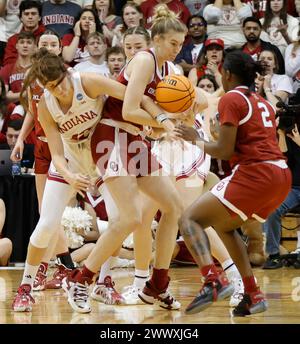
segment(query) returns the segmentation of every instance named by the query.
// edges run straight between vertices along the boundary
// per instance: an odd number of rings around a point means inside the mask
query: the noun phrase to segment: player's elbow
[[[134,117],[135,109],[134,109],[129,106],[124,106],[123,104],[122,112],[122,116],[124,120],[129,121]]]
[[[224,149],[220,151],[220,154],[218,158],[222,160],[230,160],[230,159],[232,156],[234,152],[232,151],[234,150],[228,149]]]
[[[234,147],[231,147],[231,145],[219,144],[217,150],[218,150],[218,154],[215,155],[217,155],[216,158],[223,160],[230,160],[234,153]]]

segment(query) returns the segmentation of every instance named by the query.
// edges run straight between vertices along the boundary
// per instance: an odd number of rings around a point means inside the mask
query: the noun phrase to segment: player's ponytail
[[[187,29],[185,25],[179,20],[179,17],[164,4],[160,4],[155,7],[155,9],[153,19],[153,24],[151,28],[151,36],[152,40],[156,35],[163,35],[168,33],[172,31],[182,33],[187,33]]]

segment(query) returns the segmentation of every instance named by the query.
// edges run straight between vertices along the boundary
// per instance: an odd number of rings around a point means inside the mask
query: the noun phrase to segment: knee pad
[[[48,227],[40,226],[38,225],[35,229],[30,238],[30,243],[34,246],[38,248],[47,248],[49,244],[51,238],[53,234],[53,231]]]

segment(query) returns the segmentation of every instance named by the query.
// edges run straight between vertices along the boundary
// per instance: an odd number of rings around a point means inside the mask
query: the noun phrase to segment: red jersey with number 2
[[[286,159],[279,148],[276,134],[275,113],[274,107],[267,101],[259,95],[253,92],[247,95],[248,87],[240,86],[225,94],[220,100],[218,108],[221,125],[228,124],[238,127],[234,154],[230,161],[232,167],[238,164],[242,165],[271,160],[275,160]]]

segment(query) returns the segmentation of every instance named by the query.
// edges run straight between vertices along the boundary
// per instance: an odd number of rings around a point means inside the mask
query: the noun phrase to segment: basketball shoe
[[[144,302],[140,299],[138,295],[140,291],[142,290],[134,285],[130,285],[123,288],[122,296],[124,300],[126,305],[133,305],[144,304]]]
[[[51,280],[46,282],[45,287],[47,289],[60,289],[62,286],[62,280],[69,275],[72,271],[72,270],[67,268],[62,264],[58,264],[57,267],[56,271],[55,271]]]
[[[36,276],[34,281],[32,290],[35,291],[42,291],[46,289],[46,284],[47,276],[46,272],[47,270],[44,264],[42,262],[39,266]]]
[[[87,313],[91,312],[91,308],[89,300],[89,285],[92,284],[92,279],[85,277],[77,277],[80,273],[78,269],[71,271],[73,272],[63,279],[63,288],[66,292],[68,297],[68,302],[74,311],[81,313]]]
[[[97,281],[92,291],[91,296],[94,300],[104,303],[108,305],[120,305],[125,303],[125,302],[122,296],[116,291],[114,287],[115,283],[112,281],[111,276],[106,276],[103,283],[100,283]]]
[[[208,307],[214,302],[218,300],[222,300],[232,295],[234,291],[234,285],[230,284],[226,277],[222,275],[218,275],[220,276],[216,279],[212,280],[208,277],[205,281],[204,284],[198,294],[194,299],[187,307],[185,311],[188,314],[194,314],[202,311]]]
[[[13,311],[18,312],[31,312],[32,310],[32,304],[35,303],[35,302],[31,294],[31,286],[28,284],[24,284],[19,286],[18,290],[13,302],[12,307]]]
[[[232,312],[233,316],[244,316],[252,314],[260,313],[266,311],[268,307],[267,301],[266,301],[262,292],[261,292],[259,288],[257,291],[243,295],[243,299],[242,300]]]
[[[146,281],[145,287],[144,287],[142,291],[140,291],[138,295],[139,297],[144,303],[149,304],[157,304],[161,307],[165,309],[172,310],[176,310],[180,309],[181,305],[171,294],[167,287],[163,290],[158,290],[150,281]]]

